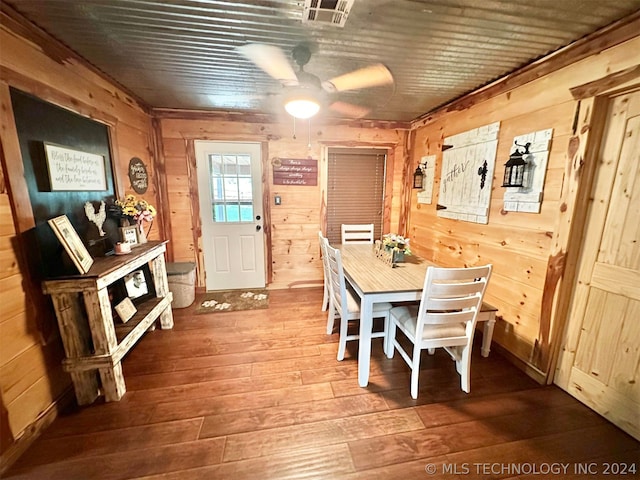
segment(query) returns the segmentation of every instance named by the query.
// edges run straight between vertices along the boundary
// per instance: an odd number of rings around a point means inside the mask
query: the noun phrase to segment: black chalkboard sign
[[[108,205],[114,202],[115,190],[110,151],[108,126],[49,103],[11,87],[11,97],[24,168],[24,173],[36,226],[33,232],[27,232],[23,237],[35,269],[34,278],[52,277],[77,271],[48,224],[49,219],[63,215],[67,216],[92,256],[104,254],[119,237],[118,225],[115,219],[108,219],[103,226],[108,236],[101,237],[95,224],[89,221],[85,212],[85,203],[89,201],[97,212],[103,201]],[[61,145],[71,149],[105,157],[106,190],[94,191],[51,191],[49,173],[45,151],[45,144]]]

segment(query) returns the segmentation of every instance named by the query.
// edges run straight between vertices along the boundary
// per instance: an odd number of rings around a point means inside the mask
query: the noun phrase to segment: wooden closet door
[[[592,197],[578,269],[578,280],[570,312],[569,325],[559,372],[556,382],[575,397],[604,416],[634,437],[640,440],[640,90],[613,98],[610,105]]]

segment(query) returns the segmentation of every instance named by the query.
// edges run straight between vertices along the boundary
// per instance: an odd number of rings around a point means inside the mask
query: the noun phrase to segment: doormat
[[[200,314],[226,312],[259,309],[267,309],[269,301],[269,295],[267,289],[238,289],[236,290],[214,291],[203,294],[198,297],[198,306],[194,313]]]

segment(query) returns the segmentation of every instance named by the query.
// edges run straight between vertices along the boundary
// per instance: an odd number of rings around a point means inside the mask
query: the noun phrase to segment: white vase
[[[144,228],[144,222],[139,222],[137,231],[138,237],[138,243],[141,244],[147,243],[147,237]]]

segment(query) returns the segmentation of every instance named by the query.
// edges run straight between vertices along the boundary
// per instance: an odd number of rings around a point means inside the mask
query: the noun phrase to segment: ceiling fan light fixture
[[[311,97],[298,97],[288,100],[285,104],[285,110],[292,116],[299,119],[307,119],[312,117],[318,113],[320,109],[320,105],[318,101]]]

